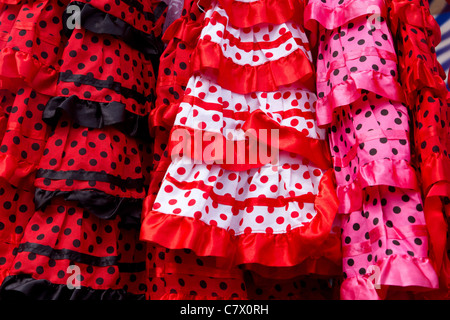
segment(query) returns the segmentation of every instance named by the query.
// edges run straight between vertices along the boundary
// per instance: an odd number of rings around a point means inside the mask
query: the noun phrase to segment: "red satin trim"
[[[404,160],[381,159],[376,161],[371,162],[361,167],[356,177],[352,183],[342,186],[343,185],[337,186],[337,193],[340,203],[339,212],[344,213],[353,212],[361,209],[363,201],[363,191],[365,188],[370,186],[385,185],[415,190],[419,190],[419,185],[415,170],[409,163]]]
[[[272,158],[261,159],[258,151],[254,158],[253,149],[262,147],[255,141],[251,142],[247,140],[234,141],[228,140],[220,133],[204,131],[187,127],[178,126],[174,126],[171,132],[171,138],[168,143],[170,158],[177,158],[181,155],[192,159],[200,163],[213,164],[219,165],[226,170],[239,171],[245,171],[254,168],[260,167],[266,163],[270,162]],[[214,149],[215,153],[210,155],[206,150]],[[244,154],[236,152],[246,152]],[[200,146],[199,141],[202,142]]]
[[[303,10],[303,6],[302,1],[294,0],[261,0],[250,2],[244,2],[232,0],[218,0],[227,13],[229,17],[231,24],[239,28],[251,27],[261,23],[280,24],[292,20],[296,21],[302,24]]]
[[[35,173],[38,168],[38,164],[34,164],[20,160],[10,155],[6,154],[0,154],[0,177],[4,179],[14,186],[19,187],[24,190],[34,190]]]
[[[228,297],[222,297],[216,296],[218,297],[199,295],[193,295],[189,293],[185,292],[187,293],[166,293],[164,294],[159,298],[156,300],[169,301],[204,301],[219,301],[224,300],[237,301],[248,300],[245,298],[240,298],[233,295],[232,295]],[[151,293],[150,294],[150,299],[154,300],[155,299]]]
[[[429,247],[432,254],[433,261],[435,265],[435,270],[439,273],[442,268],[443,262],[446,258],[447,248],[447,242],[448,224],[444,212],[444,207],[440,197],[450,197],[450,183],[438,182],[430,188],[429,192],[426,195],[424,203],[424,210],[425,218],[429,233],[430,241]]]
[[[271,92],[276,91],[282,86],[295,83],[301,81],[309,90],[314,92],[315,84],[313,65],[303,51],[299,49],[287,56],[274,61],[270,61],[264,64],[256,66],[244,65],[235,64],[232,59],[224,56],[219,44],[201,39],[200,39],[197,46],[192,55],[191,60],[191,69],[192,73],[199,72],[199,73],[210,72],[217,78],[217,83],[222,87],[239,94],[244,94],[261,91]]]
[[[308,137],[303,133],[291,127],[283,126],[271,119],[261,110],[256,110],[250,114],[250,115],[242,127],[244,131],[251,129],[258,134],[263,129],[270,131],[274,130],[278,130],[279,138],[278,143],[279,149],[301,155],[322,169],[326,169],[331,167],[331,154],[329,150],[327,142],[324,140],[313,139]],[[271,145],[269,138],[265,139],[260,135],[257,135],[258,141],[262,141],[268,145]]]
[[[389,2],[391,21],[391,29],[394,34],[396,33],[399,27],[403,23],[430,30],[432,33],[433,40],[436,46],[441,40],[441,31],[437,22],[431,14],[428,7],[420,6],[420,1],[414,0],[415,1],[403,0],[391,0]],[[427,2],[423,2],[421,3],[427,4]]]
[[[166,30],[163,35],[162,40],[163,42],[167,43],[174,39],[178,39],[187,45],[191,47],[195,47],[204,25],[202,18],[195,21],[191,20],[188,16],[183,17],[185,18],[180,18],[174,21]]]
[[[316,196],[310,193],[294,197],[286,197],[280,196],[276,198],[261,197],[247,198],[243,201],[237,200],[230,195],[219,195],[214,192],[214,187],[205,184],[202,180],[189,182],[185,181],[178,181],[168,173],[166,174],[165,180],[175,185],[178,189],[187,190],[197,189],[207,193],[208,197],[219,204],[224,205],[231,206],[238,209],[243,210],[248,207],[253,206],[280,207],[284,207],[291,202],[308,203],[314,203]]]
[[[422,181],[423,185],[422,188],[427,196],[429,194],[429,190],[433,185],[442,181],[450,185],[450,159],[446,156],[440,153],[434,153],[425,159],[421,165]],[[450,197],[450,191],[445,195]]]
[[[30,54],[24,52],[12,50],[11,48],[3,48],[0,53],[0,78],[7,83],[9,78],[19,78],[26,82],[31,87],[40,93],[52,96],[56,96],[56,85],[58,78],[58,72],[42,64]]]
[[[330,169],[323,177],[319,186],[319,193],[316,198],[315,205],[317,212],[316,217],[310,222],[285,234],[244,234],[237,236],[233,236],[226,230],[215,226],[207,225],[203,222],[193,218],[163,214],[154,211],[146,213],[141,229],[141,240],[154,242],[164,247],[172,249],[180,249],[187,248],[191,249],[199,256],[211,256],[228,258],[233,265],[250,264],[260,264],[275,267],[290,267],[300,264],[311,255],[318,251],[326,240],[331,229],[336,213],[338,201],[334,191],[333,174]]]
[[[335,108],[353,103],[361,97],[360,89],[364,89],[387,98],[395,101],[404,102],[405,100],[404,92],[401,86],[393,76],[383,75],[373,70],[351,73],[348,80],[335,86],[329,94],[322,98],[318,98],[316,106],[317,119],[318,125],[323,126],[331,123],[333,119],[333,113]]]

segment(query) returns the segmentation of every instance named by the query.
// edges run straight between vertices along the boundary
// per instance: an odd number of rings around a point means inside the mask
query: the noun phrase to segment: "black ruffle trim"
[[[89,4],[76,1],[69,3],[72,5],[77,5],[80,9],[80,20],[81,27],[98,34],[107,34],[119,37],[126,43],[137,50],[145,54],[160,56],[164,49],[164,45],[160,37],[156,37],[153,33],[147,33],[137,29],[120,19],[112,15],[102,11]],[[67,19],[71,16],[66,12],[63,13],[63,20],[64,32],[69,38],[73,30],[73,29],[68,28]],[[164,10],[159,10],[157,14],[162,14]],[[160,59],[159,58],[151,59],[156,61]]]
[[[98,300],[134,300],[145,300],[145,296],[130,293],[123,289],[117,289],[97,290],[87,287],[82,287],[78,289],[72,289],[65,285],[55,284],[52,283],[47,280],[35,279],[28,275],[15,275],[6,277],[0,288],[0,300],[28,301],[39,300],[91,300],[89,301]]]
[[[80,99],[78,96],[73,95],[68,97],[54,97],[49,100],[43,112],[43,121],[54,127],[56,126],[63,113],[67,114],[71,120],[80,125],[89,128],[100,128],[112,125],[124,133],[130,136],[139,138],[148,141],[150,137],[148,120],[148,116],[140,116],[134,113],[127,111],[124,104],[117,102],[104,103]]]
[[[45,208],[50,202],[52,198],[58,197],[62,197],[67,201],[77,201],[80,207],[93,214],[101,219],[113,219],[118,215],[121,217],[120,226],[124,228],[131,228],[139,230],[141,221],[142,204],[144,200],[140,199],[123,198],[110,195],[98,190],[86,190],[64,191],[49,191],[38,188],[35,189],[35,205],[37,210],[40,209],[45,210]]]

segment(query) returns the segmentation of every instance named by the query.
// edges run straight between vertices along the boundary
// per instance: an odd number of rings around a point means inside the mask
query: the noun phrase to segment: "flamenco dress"
[[[316,36],[317,58],[317,109],[318,126],[327,127],[339,201],[338,216],[342,230],[343,275],[344,279],[340,287],[341,299],[379,299],[412,298],[421,292],[438,288],[438,278],[428,255],[428,230],[424,212],[420,186],[411,153],[410,120],[403,89],[398,80],[398,66],[394,40],[387,23],[387,7],[384,1],[326,0],[310,0],[305,10],[305,25]]]
[[[188,250],[197,256],[211,261],[212,273],[237,272],[236,281],[243,278],[248,287],[246,298],[271,297],[282,291],[292,298],[295,294],[289,292],[289,286],[299,292],[301,286],[292,279],[311,274],[327,277],[339,273],[340,257],[338,228],[332,228],[337,205],[326,142],[326,131],[317,127],[315,116],[314,70],[308,40],[301,24],[302,4],[290,1],[268,2],[213,1],[205,10],[204,22],[189,61],[189,77],[182,92],[183,98],[175,103],[166,95],[168,101],[156,105],[155,122],[170,130],[167,156],[170,160],[160,187],[155,197],[147,199],[144,205],[141,238],[169,250]],[[245,137],[245,131],[255,132],[253,140],[271,148],[272,136],[264,136],[264,130],[279,133],[280,145],[273,144],[272,149],[279,153],[279,162],[270,163],[273,159],[261,157],[252,162],[250,139]],[[169,92],[178,98],[178,91],[169,86]],[[238,147],[246,153],[242,159],[236,151]],[[313,279],[301,283],[318,283]],[[225,146],[233,146],[232,151],[226,150]],[[168,111],[158,113],[158,107]],[[180,20],[173,23],[185,23]]]
[[[6,299],[18,296],[36,299],[100,299],[104,300],[145,299],[147,291],[146,244],[139,240],[140,213],[150,179],[152,149],[147,126],[149,112],[154,101],[155,75],[152,55],[161,54],[156,50],[152,53],[140,51],[122,38],[117,29],[110,28],[112,21],[130,31],[140,30],[142,38],[154,40],[154,49],[159,47],[160,32],[164,19],[164,10],[155,16],[153,9],[166,7],[159,2],[133,2],[127,9],[126,20],[121,19],[125,9],[111,1],[99,8],[93,2],[89,16],[81,5],[82,25],[72,30],[67,28],[70,14],[62,14],[58,32],[66,39],[59,59],[58,76],[54,83],[55,91],[42,110],[41,116],[50,132],[42,148],[43,152],[36,171],[34,200],[36,207],[25,228],[8,276],[1,286],[1,296]],[[87,26],[97,25],[98,31],[83,27],[84,22]],[[66,6],[79,6],[79,2],[69,2]],[[101,21],[91,20],[100,16],[105,18]],[[69,284],[78,286],[75,290]]]
[[[29,220],[34,213],[34,180],[50,129],[42,119],[42,113],[47,102],[55,92],[57,75],[64,38],[59,32],[60,18],[65,7],[64,1],[1,1],[0,6],[0,119],[0,195],[1,199],[0,222],[0,283],[10,274],[18,247],[24,235],[24,231]]]
[[[411,122],[413,126],[413,151],[415,164],[419,171],[419,175],[424,201],[424,211],[430,238],[430,255],[439,278],[439,290],[424,294],[424,298],[439,299],[449,299],[450,279],[450,264],[449,255],[450,242],[448,238],[450,183],[450,130],[449,93],[445,83],[445,72],[437,60],[435,47],[442,41],[439,26],[431,14],[428,2],[420,1],[393,1],[388,1],[389,15],[393,33],[397,39],[399,58],[399,77],[407,98],[407,105],[412,116]]]

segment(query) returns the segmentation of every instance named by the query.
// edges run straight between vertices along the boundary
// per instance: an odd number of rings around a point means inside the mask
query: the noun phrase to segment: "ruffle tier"
[[[72,9],[71,5],[79,10],[79,16],[80,27],[97,34],[106,34],[118,37],[125,43],[131,47],[145,54],[160,56],[164,49],[162,41],[160,40],[161,30],[158,30],[155,35],[154,29],[156,26],[151,27],[147,26],[140,29],[128,24],[137,20],[123,19],[124,15],[120,14],[120,18],[107,12],[111,12],[107,9],[109,4],[105,4],[101,10],[88,3],[77,1],[71,1],[68,8]],[[63,16],[63,23],[65,27],[64,31],[68,38],[75,29],[67,27],[73,23],[72,18],[68,11],[70,10],[66,10]],[[165,3],[161,1],[158,6],[160,7],[154,16],[152,23],[156,22],[164,12]],[[161,29],[160,24],[156,29]],[[129,12],[125,17],[129,16]]]
[[[191,70],[195,73],[215,75],[217,84],[236,93],[244,94],[259,91],[275,91],[281,86],[292,84],[297,82],[301,83],[312,91],[314,87],[314,70],[307,36],[301,26],[292,22],[288,22],[278,25],[263,24],[246,29],[238,29],[229,24],[226,12],[217,3],[206,12],[205,24],[191,59]]]
[[[237,164],[248,165],[260,165],[266,162],[260,156],[267,155],[268,159],[274,159],[270,152],[281,150],[299,154],[324,169],[329,168],[330,164],[325,144],[325,131],[316,126],[314,109],[316,98],[314,93],[294,87],[285,87],[276,92],[256,92],[246,95],[236,94],[219,86],[214,82],[203,76],[193,76],[188,84],[183,101],[179,106],[169,144],[171,155],[177,157],[179,152],[184,154],[191,158],[210,163],[216,162],[230,168]],[[242,154],[236,154],[241,146],[246,150],[245,159],[235,162]],[[259,158],[251,163],[249,157],[256,155],[251,151],[255,151]],[[202,141],[202,149],[198,150],[199,137]],[[265,149],[265,155],[261,149]]]
[[[172,163],[161,187],[164,192],[159,193],[152,207],[148,208],[146,202],[144,210],[145,215],[141,231],[141,238],[169,248],[190,248],[200,256],[213,256],[225,258],[232,264],[261,264],[265,266],[280,266],[291,267],[301,263],[313,252],[318,251],[330,232],[337,204],[333,189],[333,179],[329,172],[324,174],[319,170],[302,164],[298,156],[287,161],[290,157],[286,155],[284,166],[275,167],[269,166],[238,173],[224,170],[217,166],[208,166],[201,164]]]
[[[48,95],[55,95],[58,77],[59,63],[64,43],[64,38],[61,33],[63,27],[60,19],[65,9],[66,3],[54,0],[35,2],[25,2],[6,6],[2,13],[4,23],[1,27],[2,35],[0,43],[0,81],[2,88],[16,91],[24,82],[40,93]]]
[[[40,293],[43,299],[51,298],[45,295],[67,294],[69,284],[80,287],[84,293],[91,292],[93,296],[102,296],[101,292],[110,293],[112,299],[116,290],[143,296],[147,288],[146,283],[145,268],[146,252],[144,244],[139,241],[135,230],[128,230],[120,228],[120,218],[109,220],[100,219],[78,207],[76,202],[68,202],[61,199],[57,199],[43,211],[37,211],[31,218],[25,230],[10,272],[11,277],[3,283],[1,290],[3,296],[20,293],[34,299],[39,298],[34,290],[43,286],[55,289]]]
[[[250,1],[228,0],[219,0],[220,5],[225,9],[232,25],[239,28],[247,28],[266,23],[273,24],[281,24],[290,21],[294,21],[298,23],[302,23],[303,9],[303,5],[302,1],[290,0],[260,0]]]

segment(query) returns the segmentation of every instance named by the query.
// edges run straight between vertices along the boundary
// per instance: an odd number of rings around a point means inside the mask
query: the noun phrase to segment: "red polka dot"
[[[197,179],[198,175],[199,177],[200,172],[198,170],[194,175],[194,179]]]
[[[302,94],[303,93],[297,92],[295,93],[296,97],[297,100],[301,100],[302,98]]]
[[[295,211],[294,210],[291,214],[292,219],[293,218],[295,218],[299,217],[299,212]]]
[[[212,39],[213,38],[209,35],[206,35],[202,38],[206,41],[211,41]]]
[[[261,94],[261,98],[266,99],[267,97],[267,93],[266,92],[262,92]]]
[[[165,192],[167,193],[171,193],[173,191],[173,187],[169,185],[167,185],[164,189]]]
[[[233,207],[231,211],[232,211],[233,216],[237,216],[239,214],[240,210],[238,208],[234,207]]]
[[[292,119],[290,123],[292,127],[293,126],[297,126],[299,124],[299,120],[297,119]]]
[[[215,114],[212,116],[212,120],[216,122],[220,121],[220,116],[216,114]]]
[[[161,204],[157,202],[156,201],[153,205],[153,209],[158,210],[161,206]]]
[[[249,191],[252,192],[256,190],[257,188],[255,184],[251,184],[249,187]]]
[[[303,178],[305,179],[309,179],[310,178],[310,174],[307,170],[305,173],[304,171]]]
[[[244,188],[240,188],[238,191],[239,196],[240,195],[244,193]]]
[[[292,100],[291,104],[293,107],[297,107],[299,105],[298,100]]]
[[[253,233],[252,232],[252,228],[251,227],[247,227],[244,229],[244,233],[247,234]]]
[[[273,213],[274,211],[274,207],[268,207],[267,209],[269,214]]]
[[[269,59],[273,57],[273,54],[270,52],[266,52],[268,53],[265,53],[266,58],[270,58]]]
[[[231,173],[228,177],[229,180],[232,181],[236,180],[237,176],[237,174],[235,173]]]
[[[220,214],[220,218],[225,221],[229,218],[224,214]]]
[[[260,27],[258,26],[254,26],[253,29],[254,34],[255,33],[259,33],[260,31]]]
[[[252,59],[254,63],[255,62],[258,62],[259,61],[259,57],[255,55],[254,55]]]
[[[292,170],[298,170],[300,168],[299,164],[294,164],[291,166]]]
[[[219,182],[217,182],[216,187],[218,189],[222,189],[223,187],[223,183]]]
[[[223,36],[223,32],[220,30],[219,29],[216,33],[218,37],[222,38]]]
[[[188,203],[189,206],[191,206],[195,205],[196,201],[195,199],[191,199]]]
[[[203,100],[204,98],[205,100],[206,94],[207,93],[202,92],[198,94],[198,97]]]
[[[246,208],[246,212],[249,213],[253,212],[254,208],[253,206],[249,206]]]
[[[262,176],[260,179],[261,182],[263,183],[267,183],[269,179],[268,178],[267,176]]]
[[[235,234],[235,230],[233,229],[228,229],[229,234],[232,236],[236,235]]]
[[[292,44],[288,43],[290,44],[287,44],[285,48],[287,50],[285,51],[290,51],[292,48],[293,47]]]
[[[314,127],[314,126],[313,122],[307,122],[307,127],[310,129]]]
[[[175,205],[177,202],[177,200],[175,199],[171,199],[171,201],[170,199],[168,203],[171,205]]]
[[[278,217],[276,220],[277,223],[279,224],[283,224],[285,219],[282,217]]]
[[[277,100],[281,98],[282,96],[283,95],[279,92],[276,92],[273,97],[276,101]]]
[[[241,60],[242,57],[241,57],[240,53],[237,52],[235,55],[235,57],[237,60]]]
[[[209,92],[213,93],[217,92],[217,87],[213,86],[212,86],[210,87],[209,88]]]
[[[218,221],[212,220],[208,223],[212,226],[217,226],[218,223],[216,222]]]
[[[311,213],[307,213],[306,215],[307,219],[312,219],[313,217]]]
[[[192,191],[188,191],[184,194],[184,198],[185,196],[186,198],[190,196],[191,192]]]
[[[278,186],[274,185],[273,184],[270,188],[271,192],[277,192],[278,190]]]
[[[206,123],[202,121],[202,122],[199,123],[198,126],[199,129],[205,129],[207,125]]]
[[[237,103],[235,106],[235,110],[240,111],[242,108],[242,104],[241,103]]]
[[[181,119],[180,117],[180,123],[184,125],[186,124],[187,118],[186,117],[182,117]]]
[[[263,40],[266,41],[270,41],[270,35],[269,34],[265,34],[263,37]]]
[[[279,30],[279,34],[282,35],[285,33],[286,33],[286,28],[282,27],[284,28],[282,28]]]
[[[302,185],[300,183],[296,183],[295,186],[297,189],[302,189]]]
[[[239,226],[242,226],[243,222],[243,219],[240,219],[239,224]]]
[[[251,32],[252,31],[251,28],[247,27],[245,27],[244,29],[243,27],[243,32],[247,34]]]
[[[182,167],[181,167],[177,169],[177,173],[180,175],[184,175],[186,173],[186,169]]]
[[[194,213],[194,218],[199,219],[202,217],[202,213],[199,211],[198,211]]]
[[[185,93],[185,95],[189,95],[192,91],[192,89],[190,88],[186,88]]]
[[[202,86],[204,84],[200,81],[197,81],[196,84],[197,89],[198,88]]]
[[[211,177],[208,177],[208,182],[213,182],[217,180],[217,177],[213,176],[209,176]]]
[[[271,227],[267,227],[265,231],[266,231],[267,234],[273,234],[273,229]]]
[[[177,208],[173,210],[174,215],[175,214],[177,214],[181,213],[182,210],[179,208]]]
[[[286,231],[289,232],[291,231],[291,226],[289,223],[286,227]]]
[[[313,172],[314,175],[316,176],[320,176],[321,174],[321,170],[317,169],[316,168]]]
[[[258,223],[263,223],[264,221],[264,217],[260,215],[256,217],[255,221]]]
[[[197,117],[198,115],[198,110],[196,109],[194,109],[192,115],[193,113],[193,117]]]

